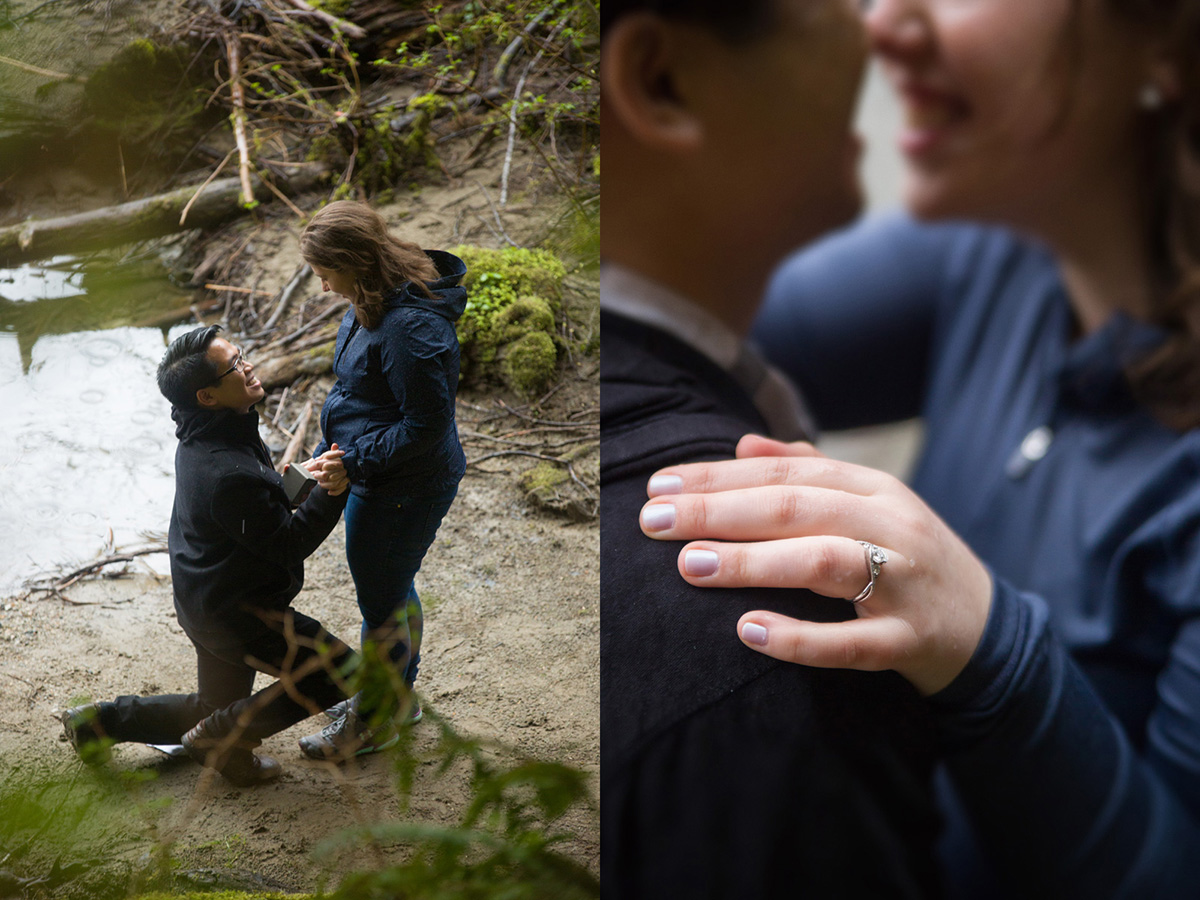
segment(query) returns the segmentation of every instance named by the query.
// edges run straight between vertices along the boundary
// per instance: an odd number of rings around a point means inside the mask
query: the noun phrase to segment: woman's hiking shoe
[[[101,764],[111,758],[111,747],[115,742],[105,732],[99,721],[99,706],[90,703],[68,709],[61,714],[60,719],[63,725],[65,738],[74,748],[82,760],[89,765]]]
[[[214,769],[231,783],[241,787],[251,786],[273,780],[281,776],[282,766],[271,757],[257,755],[245,747],[236,746],[226,747],[227,739],[216,734],[210,719],[205,718],[183,736],[181,742],[190,757],[203,766]]]
[[[324,710],[324,715],[331,720],[335,721],[344,717],[350,710],[352,702],[354,698],[348,698]]]
[[[300,739],[299,744],[302,751],[309,758],[319,760],[343,760],[353,757],[381,751],[393,746],[400,740],[394,723],[388,720],[373,729],[352,709],[344,715],[323,728],[320,732]]]
[[[351,710],[352,697],[324,710],[324,715],[328,718],[335,721],[342,718]],[[406,716],[397,724],[414,724],[422,720],[423,714],[419,701],[416,696],[412,694],[411,706]]]

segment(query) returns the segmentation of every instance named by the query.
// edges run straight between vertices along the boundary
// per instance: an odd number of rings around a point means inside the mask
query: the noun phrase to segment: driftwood
[[[84,252],[178,232],[181,211],[196,195],[196,186],[191,186],[122,204],[68,216],[42,220],[33,220],[0,229],[0,266],[9,267],[59,254]],[[239,198],[241,186],[237,177],[213,181],[194,201],[188,216],[187,228],[211,226],[243,213]],[[292,191],[302,191],[313,187],[328,170],[325,166],[317,164],[298,169],[287,180]],[[272,195],[262,181],[255,178],[255,194],[268,201]]]
[[[278,350],[291,344],[315,329],[319,325],[344,312],[341,306],[335,302],[309,321],[295,330],[262,346],[258,346],[252,338],[243,343],[246,349],[253,349],[256,355],[264,355]],[[327,334],[316,334],[292,349],[299,349],[306,347],[312,347],[329,341],[333,338]]]
[[[241,190],[239,200],[242,205],[252,204],[254,200],[254,191],[250,176],[250,168],[248,144],[246,136],[246,119],[243,88],[241,80],[240,48],[239,39],[233,35],[226,35],[225,41],[230,72],[230,83],[232,110],[231,116],[239,159],[239,175]]]
[[[279,298],[274,311],[264,326],[264,330],[269,331],[275,326],[288,304],[291,297],[313,271],[306,261],[296,271],[291,279],[279,294]]]
[[[304,0],[287,0],[291,5],[301,11],[318,18],[333,29],[341,31],[353,39],[360,40],[367,36],[367,30],[351,22],[334,16],[323,10],[316,9]]]
[[[294,461],[300,453],[306,449],[305,441],[314,407],[313,401],[309,400],[306,404],[290,441],[279,463],[280,470]]]
[[[142,319],[133,323],[134,327],[166,328],[177,323],[186,321],[194,317],[199,321],[201,316],[217,311],[224,305],[220,299],[213,299],[207,301],[177,308]]]
[[[317,347],[301,350],[264,360],[261,364],[255,366],[255,373],[267,391],[289,384],[302,375],[320,375],[331,371],[335,341],[331,338],[325,343]]]
[[[41,591],[59,596],[68,602],[73,602],[59,593],[82,579],[96,574],[106,566],[118,563],[130,562],[138,557],[154,553],[167,552],[168,548],[165,543],[157,543],[152,545],[138,549],[119,552],[92,561],[68,573],[26,583],[27,592]]]
[[[418,40],[427,33],[427,26],[434,21],[433,15],[425,8],[407,8],[407,4],[398,3],[394,0],[357,0],[353,7],[355,21],[364,28],[368,36],[380,42],[378,56],[389,57],[402,42]],[[465,5],[465,0],[443,4],[441,14],[448,17],[455,17]]]
[[[527,24],[522,33],[516,36],[505,49],[502,53],[492,75],[494,83],[502,88],[506,86],[507,72],[513,60],[524,44],[526,36],[531,35],[536,28],[554,11],[554,4],[545,8]]]

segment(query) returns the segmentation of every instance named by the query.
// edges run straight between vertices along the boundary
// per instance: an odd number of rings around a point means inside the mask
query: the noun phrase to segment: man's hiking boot
[[[93,765],[105,762],[111,757],[111,746],[115,743],[105,732],[100,723],[99,709],[98,705],[89,703],[68,709],[61,714],[60,719],[63,725],[66,740],[71,744],[84,762]]]
[[[279,778],[283,767],[271,757],[257,755],[244,746],[227,746],[231,741],[217,735],[210,717],[202,720],[184,735],[181,742],[190,757],[201,765],[214,769],[230,782],[241,787],[250,786]]]

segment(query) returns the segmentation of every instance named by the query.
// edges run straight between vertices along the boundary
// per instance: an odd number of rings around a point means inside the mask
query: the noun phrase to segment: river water
[[[37,573],[93,559],[105,551],[111,533],[117,547],[145,542],[145,533],[165,537],[173,493],[174,428],[168,403],[157,391],[153,374],[169,340],[195,325],[180,325],[170,330],[119,324],[150,311],[186,306],[191,295],[172,286],[157,266],[81,266],[66,259],[47,264],[0,271],[0,432],[8,444],[0,455],[0,597],[10,595]],[[165,554],[142,557],[158,571],[165,571]]]

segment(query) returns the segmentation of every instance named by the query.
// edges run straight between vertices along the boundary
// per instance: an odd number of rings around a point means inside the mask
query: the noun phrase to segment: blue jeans
[[[401,673],[407,686],[412,687],[417,676],[423,619],[421,606],[414,579],[442,521],[457,493],[456,485],[444,493],[430,497],[350,495],[345,511],[347,561],[356,587],[359,607],[363,618],[362,640],[389,647],[388,655],[396,672]]]

